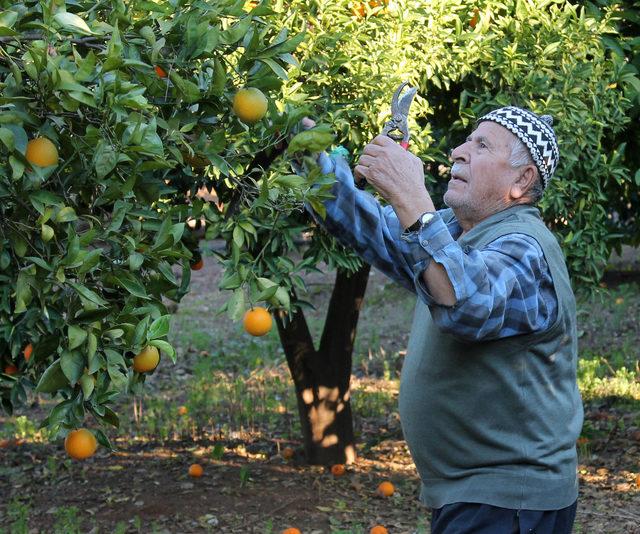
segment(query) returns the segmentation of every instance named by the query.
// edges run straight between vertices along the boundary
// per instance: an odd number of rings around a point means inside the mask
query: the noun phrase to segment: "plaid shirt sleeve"
[[[469,341],[497,339],[547,329],[557,316],[557,301],[550,272],[539,244],[528,235],[513,234],[497,239],[481,250],[460,246],[453,236],[460,233],[460,229],[455,221],[448,226],[438,214],[422,231],[404,234],[392,206],[383,206],[371,195],[355,188],[350,168],[343,158],[330,158],[323,153],[318,160],[324,173],[334,172],[337,179],[333,192],[336,198],[326,203],[327,219],[319,222],[343,244],[352,248],[366,261],[408,289],[414,292],[429,306],[433,319],[442,330]],[[457,303],[451,307],[439,305],[428,292],[422,276],[430,261],[435,261],[444,267],[453,286]]]

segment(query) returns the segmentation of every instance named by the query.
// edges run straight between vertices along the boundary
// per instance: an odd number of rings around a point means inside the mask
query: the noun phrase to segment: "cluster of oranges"
[[[18,374],[19,370],[18,366],[16,366],[13,362],[9,362],[3,369],[4,373],[8,375],[14,375]],[[25,346],[23,350],[23,355],[25,362],[29,362],[33,352],[33,345],[30,343]]]

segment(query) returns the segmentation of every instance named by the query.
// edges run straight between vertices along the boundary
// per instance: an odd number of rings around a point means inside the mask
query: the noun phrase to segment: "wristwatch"
[[[408,233],[420,230],[424,226],[428,224],[434,218],[436,214],[435,212],[425,212],[411,225],[404,230],[405,233]]]

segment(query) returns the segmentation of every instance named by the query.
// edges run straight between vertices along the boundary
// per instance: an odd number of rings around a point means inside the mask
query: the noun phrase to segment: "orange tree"
[[[472,5],[464,1],[392,0],[388,3],[320,0],[277,0],[273,5],[288,12],[280,24],[294,32],[306,31],[308,36],[296,51],[298,62],[283,89],[285,99],[312,106],[316,117],[328,125],[315,129],[319,151],[331,133],[355,155],[379,132],[388,115],[390,97],[400,81],[408,81],[419,88],[410,120],[413,129],[412,150],[424,159],[427,179],[437,199],[446,183],[447,151],[467,136],[475,118],[492,107],[513,104],[554,115],[562,152],[561,167],[542,204],[543,215],[562,241],[575,279],[592,286],[599,278],[610,251],[619,236],[609,227],[607,198],[629,191],[632,178],[620,156],[625,147],[615,140],[629,121],[630,92],[638,80],[621,59],[604,45],[604,38],[615,31],[610,11],[593,18],[569,3],[543,0],[487,1]],[[238,320],[249,303],[262,299],[291,311],[274,317],[295,385],[307,459],[314,463],[335,463],[354,458],[354,439],[349,389],[353,346],[359,310],[367,283],[368,267],[330,238],[301,210],[289,209],[275,211],[256,195],[234,196],[221,211],[209,210],[210,237],[223,237],[229,246],[219,254],[226,271],[221,287],[232,292],[226,310]],[[323,262],[338,272],[320,341],[315,343],[305,320],[304,282],[298,274]],[[303,161],[301,176],[286,175],[285,162],[273,162],[269,184],[287,183],[291,189],[268,194],[293,208],[312,182],[323,183],[313,162]],[[302,232],[312,238],[302,249],[295,239]],[[308,201],[321,213],[321,193]],[[290,147],[291,156],[297,156],[296,147]]]
[[[118,426],[118,416],[110,406],[121,393],[137,390],[162,358],[175,361],[175,351],[167,340],[171,321],[162,298],[178,301],[189,288],[191,262],[198,269],[197,241],[187,222],[200,217],[206,203],[194,195],[202,187],[259,193],[266,205],[273,200],[258,187],[257,160],[283,139],[300,117],[276,106],[291,54],[303,37],[273,27],[274,12],[265,4],[245,8],[243,0],[220,0],[196,2],[98,1],[28,0],[24,2],[4,2],[0,18],[0,149],[3,155],[0,170],[0,386],[2,405],[8,413],[26,400],[29,389],[52,395],[57,401],[42,424],[53,439],[67,435],[90,415],[100,423]],[[244,87],[261,96],[257,105],[245,99],[233,111],[234,97]],[[99,429],[94,431],[100,444],[110,446],[106,435]],[[277,195],[279,183],[272,183],[268,194]]]

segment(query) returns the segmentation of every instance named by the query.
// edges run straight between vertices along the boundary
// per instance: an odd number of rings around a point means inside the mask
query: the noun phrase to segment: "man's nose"
[[[449,156],[449,160],[453,162],[468,163],[468,157],[467,152],[463,149],[464,145],[460,145],[455,148],[450,152]]]

